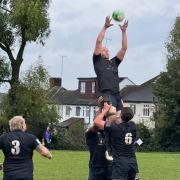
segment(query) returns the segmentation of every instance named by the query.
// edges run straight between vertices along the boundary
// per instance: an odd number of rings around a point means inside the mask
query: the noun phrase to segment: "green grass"
[[[87,180],[88,172],[88,166],[89,152],[82,152],[60,151],[53,151],[53,159],[51,160],[46,159],[42,158],[39,154],[35,153],[34,158],[34,172],[35,180]],[[180,153],[137,153],[137,157],[139,165],[140,173],[141,180],[180,180]],[[0,158],[2,162],[2,154],[0,154]],[[0,174],[0,180],[2,177],[2,171]]]

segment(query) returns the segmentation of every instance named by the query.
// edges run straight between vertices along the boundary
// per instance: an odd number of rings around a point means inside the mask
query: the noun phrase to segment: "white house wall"
[[[155,109],[155,105],[152,103],[124,103],[124,106],[128,106],[129,107],[133,105],[137,106],[136,107],[136,111],[134,116],[133,121],[138,124],[138,123],[142,123],[149,128],[150,128],[150,129],[155,127],[155,124],[153,120],[152,122],[153,117],[153,113]],[[148,105],[149,107],[149,116],[147,116],[143,115],[143,113],[144,105]]]
[[[60,105],[58,108],[59,114],[61,117],[60,122],[61,122],[68,119],[72,117],[84,118],[85,120],[85,124],[91,124],[93,123],[94,115],[94,108],[95,108],[97,112],[98,108],[99,107],[94,106],[90,106],[90,115],[91,116],[86,116],[86,108],[89,107],[89,106],[85,106],[73,105]],[[77,106],[81,108],[80,111],[80,116],[76,116],[76,108]],[[66,106],[70,106],[70,114],[68,117],[66,114]],[[83,113],[83,108],[84,110],[84,116]]]
[[[154,128],[155,124],[152,120],[154,108],[154,104],[150,103],[124,103],[124,107],[125,106],[131,107],[129,106],[134,105],[136,106],[136,111],[134,116],[133,121],[138,124],[138,123],[142,123],[148,127],[149,129]],[[90,107],[88,106],[79,106],[81,108],[80,112],[80,116],[76,116],[76,107],[78,106],[73,105],[59,105],[58,108],[59,115],[61,116],[60,122],[61,122],[68,119],[72,117],[84,118],[85,120],[85,124],[90,125],[92,125],[94,117],[94,108],[95,108],[97,112],[98,108],[97,106],[91,106],[90,111],[90,116],[86,116],[86,107]],[[143,115],[143,111],[144,105],[148,105],[149,107],[149,116],[145,116]],[[70,116],[67,116],[66,113],[66,106],[70,106],[71,110],[70,112]],[[83,107],[85,110],[84,116],[83,113]]]

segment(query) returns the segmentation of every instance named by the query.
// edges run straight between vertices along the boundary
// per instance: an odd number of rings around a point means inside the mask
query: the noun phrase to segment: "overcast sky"
[[[68,89],[77,89],[77,77],[95,77],[92,61],[92,56],[95,44],[96,38],[104,23],[106,15],[111,15],[113,10],[118,9],[122,10],[129,21],[129,25],[127,30],[128,40],[128,49],[124,61],[119,67],[119,76],[123,76],[127,77],[137,84],[140,84],[159,74],[161,71],[165,70],[166,64],[166,51],[164,47],[168,37],[169,33],[173,26],[176,17],[180,11],[180,1],[178,0],[125,0],[92,0],[88,1],[84,0],[52,0],[49,11],[51,33],[44,47],[34,43],[30,44],[26,47],[23,64],[21,70],[25,70],[41,56],[45,64],[49,71],[50,75],[56,77],[61,76],[61,70],[62,56],[67,56],[64,58],[63,73],[63,86]],[[106,37],[107,38],[112,40],[107,42],[111,57],[115,55],[121,46],[121,32],[116,22],[107,32]]]

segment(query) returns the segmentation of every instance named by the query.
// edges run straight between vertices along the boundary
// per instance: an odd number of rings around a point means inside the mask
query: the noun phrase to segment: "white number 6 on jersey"
[[[126,133],[125,138],[125,144],[129,145],[132,144],[132,133]]]
[[[14,155],[18,155],[20,152],[20,142],[17,140],[16,140],[12,141],[13,148],[12,146],[11,150],[11,153]]]

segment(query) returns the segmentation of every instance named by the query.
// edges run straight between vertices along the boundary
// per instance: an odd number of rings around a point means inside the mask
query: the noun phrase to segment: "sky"
[[[128,42],[128,49],[124,60],[119,67],[119,77],[127,77],[135,83],[140,84],[154,77],[166,69],[166,55],[165,42],[167,42],[169,34],[174,24],[176,16],[180,13],[180,0],[151,0],[92,0],[88,1],[82,0],[75,0],[71,1],[63,0],[52,0],[49,10],[50,25],[51,33],[44,46],[34,43],[28,44],[25,50],[24,61],[21,68],[21,72],[27,69],[40,58],[44,63],[49,72],[52,77],[60,77],[62,74],[62,86],[70,90],[77,89],[78,83],[77,77],[95,77],[92,60],[93,53],[97,36],[104,24],[105,18],[107,15],[111,15],[114,10],[119,9],[125,13],[125,18],[130,22],[127,30]],[[113,22],[115,25],[108,29],[106,34],[107,46],[110,51],[110,57],[115,56],[117,52],[121,47],[121,32],[117,22]],[[9,87],[7,86],[1,87],[1,91],[5,91]],[[62,66],[62,58],[63,60],[63,69]]]

